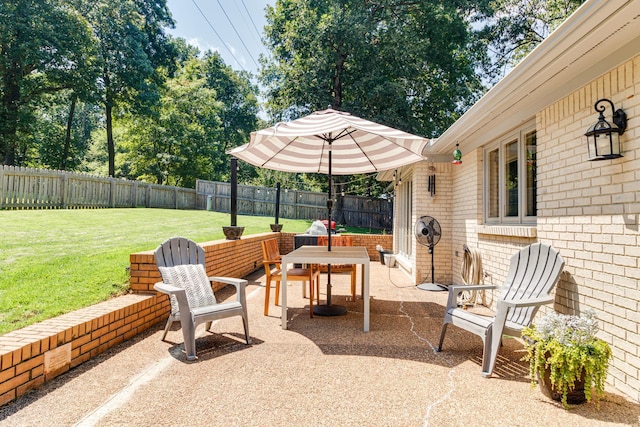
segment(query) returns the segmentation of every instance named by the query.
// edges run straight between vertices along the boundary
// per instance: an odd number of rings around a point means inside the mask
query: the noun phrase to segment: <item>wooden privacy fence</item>
[[[346,195],[342,197],[339,193],[335,196],[342,199],[342,213],[344,217],[344,225],[367,228],[392,230],[393,204],[387,199],[370,199],[365,197]],[[280,218],[312,220],[327,218],[326,193],[283,189],[280,195]],[[276,188],[238,185],[238,215],[275,216]],[[204,203],[198,207],[219,212],[230,212],[231,183],[197,180],[196,187],[199,203]],[[339,217],[339,203],[334,203],[334,219]]]
[[[0,209],[35,209],[58,208],[106,208],[139,207],[183,209],[195,209],[197,205],[195,190],[171,186],[166,186],[129,180],[96,176],[72,172],[47,170],[8,166],[1,166],[0,171]]]
[[[219,212],[230,212],[231,183],[198,180],[194,189],[145,183],[140,181],[95,176],[81,173],[8,166],[0,166],[0,209],[94,208],[117,208],[136,207],[182,209],[207,209]],[[336,194],[340,203],[334,203],[334,217],[345,225],[375,229],[392,230],[393,205],[386,200]],[[327,219],[326,193],[282,189],[280,199],[280,217],[294,219]],[[238,185],[238,215],[275,216],[276,188]]]

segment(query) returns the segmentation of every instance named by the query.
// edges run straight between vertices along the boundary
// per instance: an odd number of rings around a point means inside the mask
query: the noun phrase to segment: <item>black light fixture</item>
[[[615,110],[613,102],[608,99],[600,99],[594,104],[594,108],[599,114],[598,122],[594,125],[590,126],[585,134],[587,137],[588,143],[589,161],[613,159],[623,157],[619,137],[625,132],[627,119],[626,115],[622,109]],[[604,117],[605,105],[598,105],[607,101],[611,107],[613,124],[608,122]]]

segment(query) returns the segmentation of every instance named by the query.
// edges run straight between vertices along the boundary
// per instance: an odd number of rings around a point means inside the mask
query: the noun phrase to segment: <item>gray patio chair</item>
[[[536,243],[522,249],[512,257],[507,277],[504,284],[501,288],[491,285],[453,285],[448,288],[449,294],[439,344],[436,351],[441,351],[447,327],[449,323],[482,337],[484,345],[483,352],[482,373],[483,377],[489,377],[492,373],[503,334],[520,337],[521,330],[530,324],[540,306],[553,302],[554,298],[550,293],[558,281],[564,266],[564,260],[556,250],[544,244]],[[497,301],[494,317],[478,315],[458,307],[458,294],[464,291],[483,290],[502,289],[501,295]]]
[[[212,321],[233,316],[241,316],[243,320],[246,342],[250,344],[245,288],[247,280],[227,277],[207,277],[205,266],[205,253],[203,248],[196,243],[185,238],[175,237],[164,242],[154,251],[155,259],[164,281],[154,284],[154,289],[170,296],[171,311],[162,337],[164,341],[169,328],[174,321],[180,321],[188,360],[195,359],[196,350],[195,345],[195,328],[202,323],[206,323],[206,330],[210,329]],[[218,303],[212,290],[211,283],[213,281],[232,285],[236,287],[236,300],[231,302]]]

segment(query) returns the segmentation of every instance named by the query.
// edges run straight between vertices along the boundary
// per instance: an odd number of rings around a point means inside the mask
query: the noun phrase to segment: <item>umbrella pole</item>
[[[231,188],[230,208],[231,220],[231,226],[233,227],[237,226],[237,171],[237,158],[232,157],[230,162]]]
[[[280,208],[280,197],[281,185],[279,181],[276,185],[276,196],[275,217],[275,224],[279,224]]]
[[[338,305],[332,305],[331,300],[331,264],[328,264],[327,269],[327,305],[318,305],[314,306],[313,311],[315,315],[324,316],[337,316],[346,314],[347,310],[346,307]],[[327,205],[328,215],[328,228],[327,226],[328,242],[327,247],[329,252],[331,251],[332,243],[331,235],[332,221],[332,207],[333,203],[332,196],[332,159],[331,140],[328,141],[329,147],[329,165],[328,169],[329,185]]]

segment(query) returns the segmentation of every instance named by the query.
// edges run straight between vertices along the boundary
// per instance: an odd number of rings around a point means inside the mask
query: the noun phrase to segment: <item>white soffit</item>
[[[458,142],[463,150],[469,150],[490,142],[510,130],[534,118],[535,114],[554,102],[578,89],[627,60],[640,53],[640,1],[634,0],[588,0],[544,41],[538,46],[509,73],[425,150],[424,154],[450,152]]]

